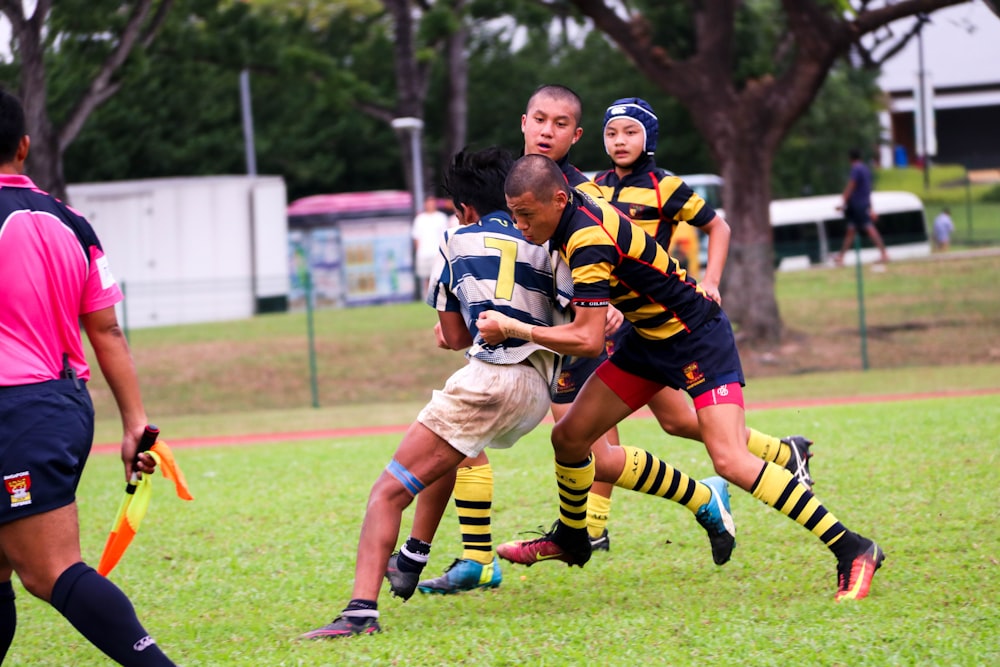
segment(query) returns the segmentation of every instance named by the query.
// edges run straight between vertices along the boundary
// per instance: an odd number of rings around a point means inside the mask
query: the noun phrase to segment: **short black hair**
[[[462,205],[472,206],[481,216],[498,210],[507,211],[506,200],[504,194],[504,182],[513,164],[513,158],[508,151],[495,146],[471,152],[465,149],[456,154],[443,176],[442,186],[451,198],[457,209]]]
[[[530,154],[522,157],[517,160],[511,170],[504,185],[506,195],[510,197],[519,197],[530,191],[537,200],[542,200],[552,196],[559,190],[569,193],[569,188],[565,176],[560,168],[549,156]]]
[[[582,121],[582,101],[579,95],[573,90],[567,86],[559,84],[542,84],[535,89],[529,99],[527,104],[525,113],[530,113],[531,109],[531,103],[537,96],[542,95],[566,102],[570,103],[574,108],[574,117],[578,128]]]
[[[0,163],[5,164],[14,160],[20,143],[26,132],[26,127],[24,111],[19,99],[0,87]]]
[[[860,150],[856,148],[853,148],[848,151],[848,155],[850,160],[857,160],[861,159],[861,154]]]

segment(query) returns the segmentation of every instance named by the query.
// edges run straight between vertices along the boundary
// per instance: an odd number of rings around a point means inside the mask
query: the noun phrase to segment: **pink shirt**
[[[58,378],[61,370],[63,353],[68,353],[70,363],[81,379],[89,379],[90,374],[83,348],[78,316],[112,306],[123,299],[122,294],[111,273],[97,237],[89,223],[75,211],[37,188],[27,176],[0,174],[0,387],[37,383]]]

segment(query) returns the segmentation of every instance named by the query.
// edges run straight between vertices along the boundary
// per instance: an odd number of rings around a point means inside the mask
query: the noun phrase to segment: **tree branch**
[[[60,130],[58,141],[60,152],[70,145],[79,133],[90,114],[117,91],[119,84],[113,83],[112,78],[119,71],[136,45],[143,36],[143,28],[149,15],[154,0],[141,0],[132,7],[132,13],[119,39],[116,47],[105,61],[85,93],[81,97],[69,115],[67,121]],[[156,16],[161,22],[174,0],[162,0]],[[148,29],[149,34],[155,34],[160,26],[150,25]]]

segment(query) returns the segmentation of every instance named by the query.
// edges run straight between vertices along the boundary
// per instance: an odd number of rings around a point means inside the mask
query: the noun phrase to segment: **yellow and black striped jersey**
[[[651,235],[665,248],[669,248],[674,229],[679,222],[685,222],[695,227],[703,226],[715,217],[716,211],[710,206],[681,179],[658,167],[650,160],[641,168],[620,179],[613,169],[602,172],[595,177],[594,181],[603,198],[612,204]]]
[[[719,308],[666,250],[641,228],[608,203],[572,189],[570,199],[551,240],[552,245],[558,248],[572,271],[574,290],[573,303],[578,307],[613,305],[621,311],[641,336],[654,340],[663,340],[683,331],[692,329],[718,314]]]

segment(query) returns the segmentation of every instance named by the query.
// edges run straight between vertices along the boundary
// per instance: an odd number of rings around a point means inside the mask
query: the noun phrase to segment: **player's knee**
[[[553,428],[551,436],[551,442],[557,458],[564,461],[572,461],[584,459],[590,450],[591,441],[583,438],[566,426],[566,420],[560,420]]]

